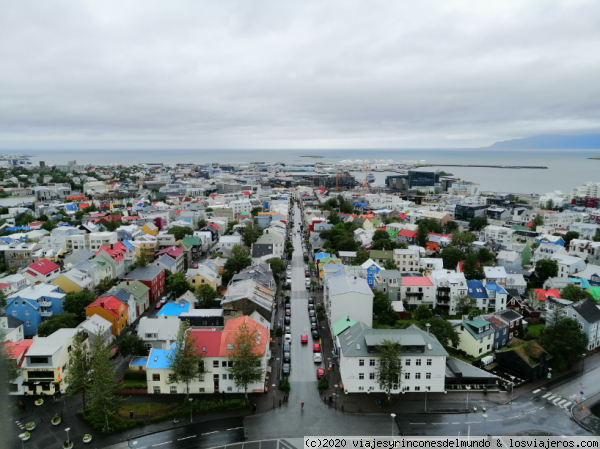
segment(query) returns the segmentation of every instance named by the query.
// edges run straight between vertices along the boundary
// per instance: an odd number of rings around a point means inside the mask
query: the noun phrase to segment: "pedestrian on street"
[[[304,409],[304,402],[301,402],[301,411],[305,410]]]
[[[332,370],[335,370],[335,364],[333,361],[332,366]]]

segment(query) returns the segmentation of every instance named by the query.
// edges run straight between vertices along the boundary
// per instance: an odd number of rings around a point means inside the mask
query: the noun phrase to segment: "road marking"
[[[564,405],[564,404],[569,402],[570,401],[564,399],[562,400],[555,405],[561,406]]]
[[[480,423],[480,421],[476,421],[478,422],[465,422],[465,424],[473,424]]]
[[[187,440],[185,439],[194,438],[197,436],[195,435],[191,436],[190,436],[178,439],[178,441]]]
[[[546,398],[550,396],[552,394],[550,393],[546,393],[546,394],[542,396],[542,398]]]
[[[554,405],[555,404],[556,405],[558,401],[562,400],[562,399],[560,396],[558,397],[552,401]]]
[[[426,425],[426,423],[408,423],[411,425]]]
[[[152,445],[151,447],[160,446],[166,444],[172,443],[172,441],[169,441],[165,442]]]
[[[524,413],[525,415],[533,413],[535,413],[535,410],[532,410],[532,411]]]
[[[200,435],[206,435],[211,434],[218,433],[218,431],[214,431],[212,432],[203,433]]]
[[[545,399],[551,400],[557,396],[553,394],[550,394],[552,395],[548,397]]]
[[[541,391],[541,389],[537,389],[533,391],[533,394],[535,394]]]
[[[244,427],[237,427],[235,428],[231,428],[227,429],[227,431],[241,429]]]
[[[446,425],[450,423],[448,423],[431,423],[434,425]]]

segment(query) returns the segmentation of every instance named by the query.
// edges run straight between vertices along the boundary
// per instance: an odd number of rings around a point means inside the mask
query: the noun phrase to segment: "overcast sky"
[[[193,148],[432,148],[485,146],[497,141],[545,133],[599,132],[600,119],[600,1],[580,1],[382,1],[256,1],[168,1],[0,0],[0,149]]]

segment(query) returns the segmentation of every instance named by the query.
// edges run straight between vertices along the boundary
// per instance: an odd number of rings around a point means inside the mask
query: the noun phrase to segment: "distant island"
[[[600,160],[600,157],[591,157],[589,158],[586,159],[599,160]]]
[[[486,148],[501,149],[600,149],[600,134],[563,135],[556,135],[546,134],[541,135],[511,140],[497,142]]]
[[[326,156],[316,155],[302,155],[298,157],[311,158],[323,158]]]

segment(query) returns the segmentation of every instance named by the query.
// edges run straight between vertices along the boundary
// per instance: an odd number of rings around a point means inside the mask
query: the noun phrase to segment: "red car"
[[[155,309],[159,309],[162,307],[163,303],[160,301],[158,301],[155,306]]]
[[[315,343],[314,345],[313,343],[313,352],[321,352],[320,344],[319,343]]]
[[[114,346],[116,347],[111,348],[110,353],[110,359],[111,359],[115,358],[118,354],[118,347]]]
[[[316,370],[317,379],[319,379],[324,378],[326,374],[325,369],[321,368],[320,368]]]
[[[198,267],[198,264],[194,264],[193,267],[195,269],[199,268]]]
[[[308,339],[307,335],[301,335],[301,343],[306,344],[304,343],[308,343]]]

